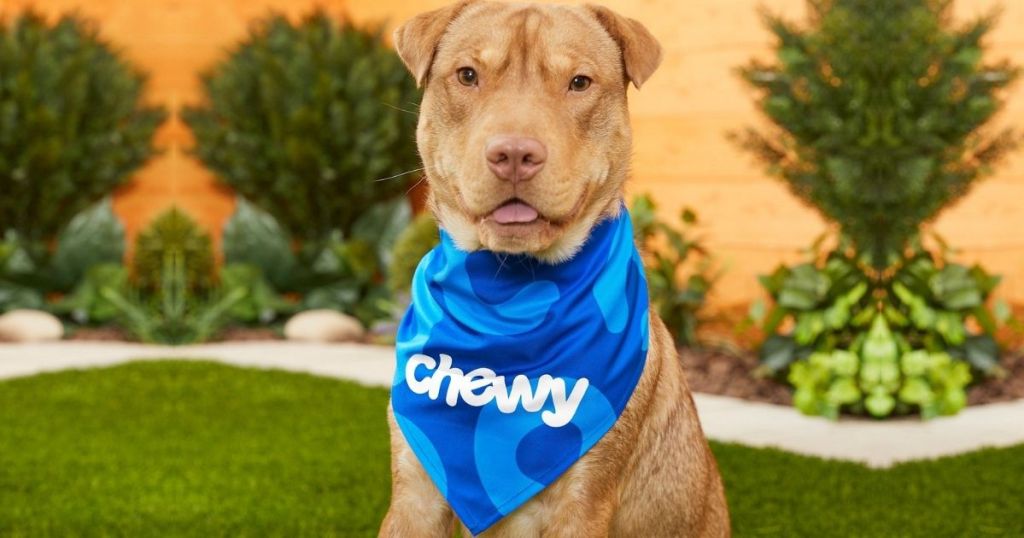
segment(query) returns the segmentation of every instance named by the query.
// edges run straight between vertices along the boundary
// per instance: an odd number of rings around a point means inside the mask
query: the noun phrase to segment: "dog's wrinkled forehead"
[[[550,77],[581,69],[612,78],[622,78],[621,50],[591,11],[570,6],[476,3],[468,6],[452,21],[440,42],[434,60],[434,69],[450,69],[461,63],[470,63],[487,67],[493,76],[502,77],[507,75],[521,80],[531,76]]]
[[[474,61],[506,72],[515,68],[539,70],[541,75],[588,67],[607,75],[610,69],[639,88],[660,64],[661,52],[656,40],[638,21],[619,15],[602,6],[542,5],[465,0],[440,9],[419,15],[396,30],[394,38],[398,52],[420,85],[426,84],[432,71],[451,69],[454,61]]]

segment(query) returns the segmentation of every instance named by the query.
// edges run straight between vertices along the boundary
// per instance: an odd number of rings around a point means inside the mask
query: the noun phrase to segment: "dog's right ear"
[[[408,21],[395,30],[393,36],[394,45],[399,56],[415,78],[418,86],[423,86],[427,80],[437,47],[447,28],[464,7],[470,4],[475,0],[464,0],[449,6],[421,14]]]

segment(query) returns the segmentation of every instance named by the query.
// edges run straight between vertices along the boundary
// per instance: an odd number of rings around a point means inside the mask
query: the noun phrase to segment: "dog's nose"
[[[489,167],[499,179],[514,182],[531,180],[543,167],[547,156],[546,146],[538,140],[528,137],[498,136],[490,139],[485,148],[485,157]]]

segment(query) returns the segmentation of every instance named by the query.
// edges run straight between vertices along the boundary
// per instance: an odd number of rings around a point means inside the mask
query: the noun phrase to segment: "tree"
[[[1018,139],[1011,130],[990,133],[984,128],[1004,103],[999,93],[1018,76],[1018,69],[1006,62],[984,63],[982,41],[997,19],[992,14],[959,26],[951,20],[951,0],[809,0],[810,18],[804,27],[767,14],[766,23],[777,38],[777,63],[752,62],[740,70],[743,79],[761,92],[757,104],[773,126],[764,130],[749,128],[738,137],[743,147],[754,154],[772,174],[786,182],[794,194],[833,221],[877,270],[897,261],[909,240],[916,236],[921,225],[968,192],[970,187],[1015,147]]]

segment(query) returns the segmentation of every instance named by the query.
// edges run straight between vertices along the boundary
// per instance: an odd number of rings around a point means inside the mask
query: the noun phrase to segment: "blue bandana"
[[[618,218],[599,223],[580,252],[569,261],[554,266],[524,255],[500,255],[487,250],[468,253],[458,250],[449,235],[441,231],[441,243],[421,260],[412,282],[412,303],[399,328],[397,338],[397,366],[392,394],[393,414],[407,442],[459,518],[475,535],[482,532],[548,486],[602,438],[624,409],[644,368],[648,345],[648,295],[641,258],[635,247],[630,218],[624,208]]]

